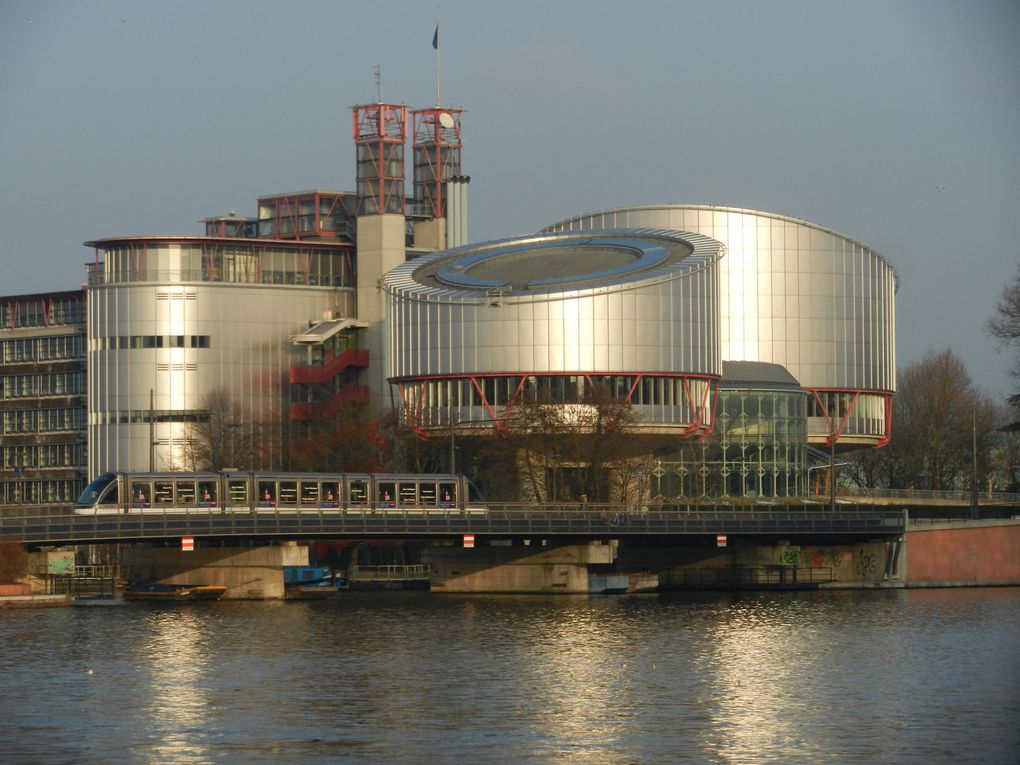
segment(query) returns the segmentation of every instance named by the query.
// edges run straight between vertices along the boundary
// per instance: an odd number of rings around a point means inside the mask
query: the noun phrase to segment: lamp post
[[[830,414],[830,509],[833,513],[836,508],[836,479],[835,446],[837,430],[836,426],[835,411]],[[833,405],[832,410],[836,409]]]
[[[450,431],[450,470],[451,474],[456,474],[455,440],[455,426],[453,409],[451,405],[448,416]]]
[[[491,419],[479,419],[475,420],[471,419],[467,420],[460,419],[459,414],[455,415],[451,409],[449,417],[450,439],[450,473],[456,473],[456,459],[455,426],[466,425],[490,424],[495,426],[496,422]]]
[[[149,415],[149,473],[154,472],[155,444],[156,445],[154,434],[154,389],[150,388]]]
[[[976,407],[972,411],[972,476],[971,499],[971,519],[978,519],[978,481],[977,458]]]

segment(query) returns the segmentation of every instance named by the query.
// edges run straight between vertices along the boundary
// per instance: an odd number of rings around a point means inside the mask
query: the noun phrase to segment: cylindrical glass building
[[[644,428],[680,435],[710,431],[712,394],[720,374],[718,268],[725,249],[716,241],[696,233],[629,228],[598,232],[547,234],[460,247],[403,264],[385,275],[383,286],[387,301],[389,380],[398,389],[405,421],[424,431],[450,428],[464,423],[497,422],[518,400],[579,404],[596,385],[633,404]]]
[[[607,210],[570,217],[546,228],[546,233],[575,232],[621,227],[645,227],[699,233],[724,243],[727,251],[719,266],[720,342],[721,358],[726,361],[756,361],[782,365],[808,392],[808,441],[827,444],[834,435],[839,446],[879,445],[888,440],[892,394],[895,389],[895,313],[896,271],[879,253],[851,238],[802,220],[760,211],[697,205],[658,205]]]

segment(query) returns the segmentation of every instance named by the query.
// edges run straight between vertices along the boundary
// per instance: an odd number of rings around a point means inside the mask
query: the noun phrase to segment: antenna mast
[[[439,42],[439,33],[440,9],[437,4],[436,11],[436,23],[433,41],[433,45],[435,52],[435,75],[436,93],[435,106],[438,108],[441,102],[440,97],[440,65]]]
[[[372,68],[377,90],[377,103],[382,103],[381,64],[375,64]]]

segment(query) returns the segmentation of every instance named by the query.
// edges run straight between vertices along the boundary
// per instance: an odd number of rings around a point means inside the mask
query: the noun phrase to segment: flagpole
[[[440,10],[437,4],[436,11],[436,24],[434,38],[433,42],[435,51],[435,71],[436,99],[435,106],[438,108],[441,102],[440,97],[440,65],[439,42],[439,32]]]

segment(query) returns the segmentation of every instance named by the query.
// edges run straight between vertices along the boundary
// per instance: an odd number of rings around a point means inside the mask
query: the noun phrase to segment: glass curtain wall
[[[702,441],[671,448],[659,453],[652,474],[652,496],[659,502],[680,502],[689,499],[796,497],[805,495],[807,462],[806,439],[807,395],[804,391],[742,389],[720,389],[715,431]]]

